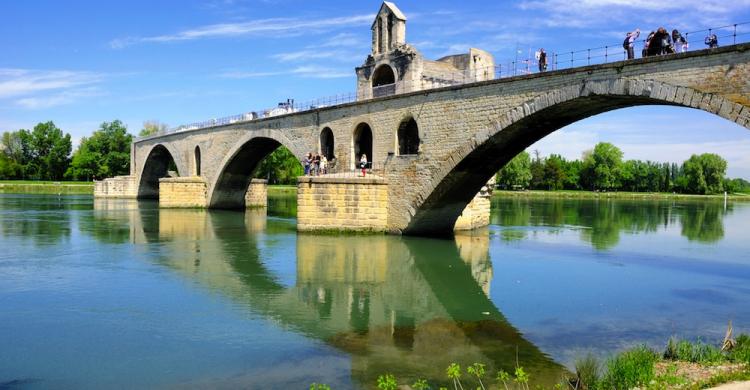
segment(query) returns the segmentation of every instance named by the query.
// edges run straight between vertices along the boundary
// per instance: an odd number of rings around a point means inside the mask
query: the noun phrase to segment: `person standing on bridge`
[[[366,171],[368,162],[366,154],[362,154],[360,160],[360,165],[362,176],[363,177],[367,176],[366,175]]]
[[[540,50],[538,54],[538,62],[539,72],[545,72],[547,69],[547,54],[544,49],[545,48],[540,48]]]
[[[688,47],[688,43],[685,37],[675,28],[672,32],[672,40],[674,47],[674,51],[677,53],[687,52]]]
[[[635,42],[639,38],[640,34],[640,29],[635,29],[637,30],[627,33],[626,38],[623,44],[624,47],[627,52],[627,59],[629,60],[635,58],[634,49]]]
[[[718,43],[718,39],[716,35],[717,34],[711,33],[710,35],[705,38],[705,44],[709,46],[709,48],[715,48],[719,47]]]
[[[310,174],[310,166],[312,161],[312,157],[311,153],[308,153],[303,160],[304,171],[304,175],[307,176]]]

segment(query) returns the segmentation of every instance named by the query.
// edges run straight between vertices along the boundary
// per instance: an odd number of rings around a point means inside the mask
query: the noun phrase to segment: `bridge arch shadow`
[[[174,158],[174,154],[162,144],[156,144],[150,151],[144,163],[138,190],[138,199],[158,199],[159,195],[159,179],[163,178],[168,176],[170,170],[175,170],[179,176],[182,173]]]
[[[433,180],[427,180],[420,192],[426,196],[413,201],[415,212],[402,233],[410,235],[451,236],[456,221],[468,203],[493,175],[519,153],[548,135],[566,126],[584,119],[617,109],[648,105],[676,106],[702,110],[735,122],[738,115],[745,107],[714,94],[702,93],[692,89],[649,80],[619,79],[603,81],[592,81],[546,92],[490,120],[484,132],[476,131],[476,135],[454,151],[447,160],[457,162],[431,174]],[[750,123],[744,123],[744,127],[750,129]]]
[[[237,148],[220,164],[222,168],[214,183],[208,187],[209,198],[208,202],[209,208],[222,209],[245,209],[245,197],[254,173],[262,161],[281,146],[291,145],[283,139],[279,140],[277,136],[270,135],[252,137],[244,142],[239,142]],[[301,157],[293,148],[288,149],[296,155],[298,163]]]

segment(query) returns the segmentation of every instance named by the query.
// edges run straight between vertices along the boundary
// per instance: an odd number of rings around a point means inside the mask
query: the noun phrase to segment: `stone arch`
[[[195,176],[201,176],[201,151],[200,146],[196,146],[194,150],[194,168]]]
[[[325,127],[321,132],[319,138],[319,149],[321,155],[326,157],[329,161],[335,158],[334,150],[335,152],[335,140],[334,135],[332,131],[329,127]]]
[[[400,123],[397,132],[397,137],[398,155],[414,155],[418,154],[420,146],[420,141],[419,128],[417,123],[413,116],[408,116]]]
[[[215,179],[208,189],[208,202],[209,208],[231,209],[243,209],[245,205],[245,196],[254,172],[260,162],[280,146],[285,146],[297,157],[298,163],[303,158],[303,151],[295,146],[281,131],[268,129],[260,133],[255,132],[240,139],[221,162],[219,172]]]
[[[396,76],[395,72],[391,66],[387,64],[383,64],[378,66],[373,73],[372,80],[372,88],[379,87],[388,85],[395,84],[396,80]]]
[[[750,122],[740,113],[747,112],[748,108],[716,94],[704,93],[691,88],[672,85],[652,80],[621,78],[620,79],[588,81],[549,91],[539,95],[512,109],[506,111],[491,119],[486,128],[474,132],[474,136],[458,147],[444,160],[453,162],[432,173],[430,181],[426,179],[409,207],[413,208],[412,216],[402,233],[420,235],[451,235],[456,220],[465,207],[492,175],[520,152],[551,133],[577,121],[616,109],[646,105],[668,105],[699,109],[722,117],[750,129]]]
[[[176,169],[179,176],[181,174],[179,166],[174,158],[175,154],[170,151],[164,144],[157,144],[151,148],[145,160],[141,171],[138,189],[138,199],[158,199],[159,195],[159,179],[167,177],[170,168]]]
[[[373,152],[374,143],[372,126],[365,122],[361,122],[354,128],[352,139],[352,168],[358,167],[359,162],[362,154],[366,154],[368,163],[372,164],[374,159]]]

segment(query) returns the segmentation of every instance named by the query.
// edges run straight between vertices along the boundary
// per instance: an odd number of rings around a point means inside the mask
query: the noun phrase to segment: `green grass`
[[[654,365],[658,359],[657,354],[652,350],[645,346],[640,346],[621,353],[610,359],[606,362],[607,371],[601,383],[597,388],[610,389],[630,389],[637,386],[649,384],[655,377]]]
[[[33,194],[93,194],[94,186],[92,182],[65,182],[37,181],[0,181],[0,193]]]
[[[579,389],[586,390],[595,389],[600,380],[600,365],[597,358],[590,354],[575,361],[575,367],[576,377]]]
[[[716,364],[726,360],[726,357],[719,348],[699,341],[694,343],[686,340],[678,340],[674,338],[670,338],[663,354],[663,358],[669,360],[676,360],[704,364]]]
[[[539,197],[562,198],[580,198],[584,199],[591,198],[606,198],[629,199],[693,199],[700,200],[704,199],[717,200],[724,200],[724,194],[708,195],[700,195],[669,193],[635,192],[601,192],[574,190],[547,191],[539,190],[518,191],[498,190],[494,191],[495,196],[520,197]],[[728,200],[739,201],[750,201],[750,194],[736,193],[728,196]]]
[[[45,181],[23,180],[0,180],[0,185],[7,184],[17,185],[24,184],[24,185],[28,184],[39,185],[52,185],[56,184],[67,185],[78,185],[93,186],[93,182],[79,181]]]

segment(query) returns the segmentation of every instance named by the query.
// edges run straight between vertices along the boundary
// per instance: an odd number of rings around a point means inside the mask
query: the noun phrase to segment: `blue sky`
[[[0,131],[29,128],[39,121],[53,120],[76,140],[93,132],[101,122],[122,119],[135,134],[146,120],[158,120],[171,126],[265,108],[291,97],[298,101],[355,91],[354,67],[362,63],[369,52],[371,23],[380,1],[329,1],[325,2],[260,0],[148,1],[109,2],[103,1],[1,1],[0,13]],[[539,47],[558,52],[608,45],[618,48],[626,32],[637,27],[648,31],[660,26],[688,31],[750,21],[750,0],[715,0],[664,2],[639,0],[520,0],[512,2],[397,1],[397,5],[408,16],[407,40],[430,58],[463,52],[474,46],[492,52],[500,64],[515,58],[517,46],[524,54]],[[645,107],[617,111],[578,122],[532,146],[543,154],[558,153],[573,159],[600,141],[610,141],[623,148],[626,158],[681,162],[695,152],[717,152],[729,160],[730,175],[750,179],[750,132],[711,114],[679,108]],[[690,39],[693,48],[703,48],[702,35]]]

